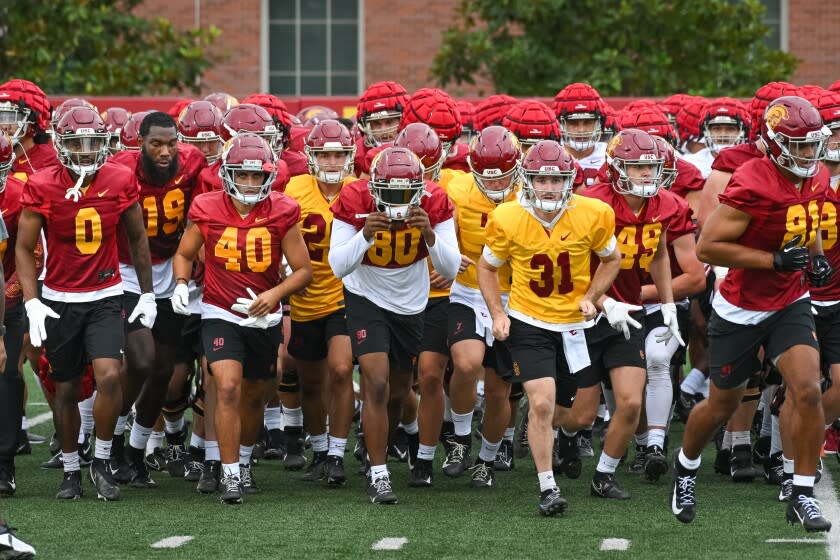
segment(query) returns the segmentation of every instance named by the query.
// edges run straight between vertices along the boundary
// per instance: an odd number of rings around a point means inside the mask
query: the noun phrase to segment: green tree
[[[97,95],[130,95],[163,93],[173,90],[196,90],[196,79],[214,62],[206,51],[221,32],[215,27],[180,32],[164,18],[143,19],[132,12],[143,0],[24,0],[1,3],[0,14],[0,78],[18,77],[31,80],[50,93],[63,93]]]
[[[764,42],[770,29],[761,22],[764,8],[758,0],[461,0],[458,21],[443,32],[442,46],[434,61],[432,74],[442,85],[474,83],[477,76],[490,77],[497,91],[517,95],[553,95],[569,82],[588,81],[604,95],[654,96],[682,92],[707,96],[724,95],[749,96],[764,82],[787,79],[796,67],[797,59],[790,54],[768,48]]]

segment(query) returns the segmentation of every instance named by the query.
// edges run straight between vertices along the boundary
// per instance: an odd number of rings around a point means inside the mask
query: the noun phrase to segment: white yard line
[[[381,539],[377,542],[372,545],[372,550],[400,550],[408,541],[408,539],[403,537],[389,537]]]
[[[151,548],[159,549],[174,548],[180,547],[194,539],[194,536],[172,536],[160,540],[150,545]]]
[[[766,539],[765,543],[777,544],[794,543],[798,544],[801,543],[822,544],[826,544],[828,541],[825,539],[813,538],[815,539],[803,538],[792,538],[788,539],[784,538],[772,538],[770,539]]]
[[[819,500],[824,517],[832,522],[834,531],[829,532],[826,536],[828,558],[831,560],[840,560],[840,530],[837,529],[840,525],[840,502],[838,502],[837,493],[829,468],[826,466],[823,470],[822,478],[819,484],[816,484],[814,489],[815,497]]]
[[[27,419],[27,427],[30,428],[47,422],[52,420],[53,416],[51,411],[48,411]]]
[[[631,544],[631,540],[620,538],[607,538],[601,540],[600,547],[600,551],[624,551],[628,550]]]

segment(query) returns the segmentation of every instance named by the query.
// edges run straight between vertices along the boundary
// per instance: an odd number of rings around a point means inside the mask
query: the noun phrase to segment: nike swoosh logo
[[[652,219],[652,222],[659,222],[661,217],[661,215],[659,215]]]
[[[183,175],[180,176],[174,180],[174,184],[176,185],[180,184],[180,183],[183,179]]]
[[[260,223],[265,221],[269,218],[265,217],[261,217],[263,218],[257,218],[253,221],[256,223]]]
[[[97,193],[97,196],[101,198],[102,197],[110,190],[108,189],[104,189],[106,190]]]
[[[677,505],[677,493],[676,488],[674,488],[672,494],[672,504],[671,504],[673,515],[677,515],[681,514],[684,508],[678,508]]]
[[[567,232],[565,235],[561,235],[561,240],[564,241],[570,236],[571,232]]]

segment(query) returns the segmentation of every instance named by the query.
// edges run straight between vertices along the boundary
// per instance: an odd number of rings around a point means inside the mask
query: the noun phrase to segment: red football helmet
[[[605,115],[604,129],[601,136],[600,140],[606,143],[616,134],[621,130],[619,122],[619,112],[610,105],[605,102],[602,108]]]
[[[374,147],[386,142],[390,142],[394,140],[398,131],[399,121],[408,102],[408,93],[402,85],[391,81],[376,82],[368,87],[362,95],[357,105],[357,111],[356,115],[358,127],[364,138],[365,146]],[[386,121],[380,123],[375,121]]]
[[[212,102],[201,100],[188,104],[177,118],[178,138],[181,142],[192,144],[198,148],[204,155],[208,163],[215,163],[221,156],[221,151],[223,143],[221,135],[223,116],[217,107]]]
[[[661,110],[658,104],[654,101],[650,99],[646,98],[642,98],[638,99],[635,99],[623,107],[622,110],[626,112],[637,112],[643,109],[647,109],[654,108]]]
[[[410,149],[398,147],[387,147],[376,156],[371,165],[370,176],[368,183],[371,195],[378,210],[387,214],[393,220],[405,220],[410,207],[419,205],[425,189],[425,181],[423,177],[423,167],[418,157]]]
[[[437,133],[447,152],[453,143],[460,137],[462,128],[460,114],[454,101],[447,93],[442,90],[434,88],[422,88],[412,95],[403,113],[399,128],[403,129],[410,124],[418,122],[427,124]]]
[[[29,136],[34,136],[39,133],[50,131],[50,103],[44,92],[37,85],[27,80],[13,79],[0,85],[0,129],[4,130],[10,137],[13,144],[17,144],[22,137]]]
[[[664,157],[660,186],[661,188],[670,189],[677,177],[678,171],[677,158],[673,144],[669,142],[661,136],[650,134],[656,143],[660,153]]]
[[[477,186],[488,199],[496,203],[501,203],[514,191],[519,180],[520,162],[522,155],[519,141],[513,133],[501,126],[494,125],[485,128],[473,138],[467,160]]]
[[[825,125],[831,130],[832,136],[827,140],[824,158],[827,161],[834,163],[840,163],[840,92],[827,90],[816,99],[814,105],[819,111]]]
[[[121,107],[111,107],[100,113],[100,114],[110,135],[109,140],[109,149],[111,154],[116,154],[119,150],[119,142],[120,134],[130,117],[130,113],[125,109]]]
[[[683,93],[677,93],[668,97],[659,103],[659,107],[666,115],[673,129],[673,134],[678,144],[680,141],[679,133],[677,125],[677,116],[679,112],[685,104],[689,103],[694,96]]]
[[[787,82],[770,82],[758,88],[755,93],[749,105],[749,113],[752,125],[751,134],[751,139],[760,138],[762,135],[764,112],[770,102],[780,97],[787,96],[795,96],[800,94],[798,86]]]
[[[476,129],[474,123],[476,108],[473,104],[467,101],[457,100],[456,105],[461,116],[462,132],[461,140],[467,143]]]
[[[108,145],[109,134],[102,118],[96,110],[86,106],[78,106],[70,109],[55,126],[54,133],[54,143],[60,163],[81,177],[93,174],[104,164],[110,152]]]
[[[140,150],[140,139],[139,131],[140,125],[145,117],[153,111],[142,111],[133,113],[120,132],[119,136],[118,151],[129,150]]]
[[[0,130],[0,193],[2,193],[5,189],[8,173],[10,172],[15,159],[14,147],[13,146],[10,137]]]
[[[656,105],[650,106],[648,105],[633,111],[626,109],[620,113],[619,125],[621,129],[630,128],[641,130],[651,135],[663,138],[672,144],[676,144],[676,139],[674,135],[674,130],[665,113]]]
[[[823,152],[831,131],[825,126],[818,110],[806,99],[796,96],[785,96],[772,101],[765,110],[761,132],[761,137],[766,146],[769,157],[776,165],[799,177],[811,177],[817,173],[819,160],[823,158]]]
[[[489,126],[496,126],[501,125],[504,117],[512,107],[519,102],[516,98],[505,94],[490,95],[475,106],[474,126],[476,133]]]
[[[629,194],[641,197],[652,197],[656,195],[661,185],[664,156],[660,151],[654,138],[645,132],[637,129],[625,129],[618,133],[609,143],[606,150],[607,173],[613,188],[621,194]]]
[[[521,166],[524,179],[523,196],[534,208],[548,213],[561,212],[566,209],[573,195],[573,186],[576,173],[575,161],[556,140],[543,140],[538,142],[528,151],[523,160]]]
[[[68,98],[60,104],[54,109],[51,121],[51,127],[54,129],[63,116],[73,108],[76,107],[86,107],[99,111],[96,107],[85,99],[73,97],[75,98]]]
[[[525,100],[512,107],[502,121],[502,126],[514,133],[523,146],[523,152],[541,140],[553,140],[560,141],[560,128],[556,117],[549,107],[540,101],[532,100]]]
[[[173,119],[177,120],[179,116],[187,106],[196,101],[192,99],[181,99],[168,108],[165,112],[170,115]]]
[[[750,128],[749,115],[744,105],[736,99],[725,97],[709,100],[700,111],[700,127],[705,144],[715,156],[724,148],[746,142]]]
[[[222,92],[214,92],[204,97],[203,99],[212,103],[217,107],[222,114],[224,114],[233,107],[239,105],[239,101],[232,95]]]
[[[679,139],[681,146],[685,146],[687,142],[702,142],[702,138],[700,128],[700,114],[707,101],[704,97],[692,96],[681,109],[676,118]]]
[[[577,151],[584,151],[593,147],[600,139],[605,123],[604,102],[597,90],[587,83],[573,83],[568,85],[556,94],[552,103],[552,108],[559,121],[564,144]],[[591,121],[593,125],[587,130],[579,130],[575,124],[574,131],[569,130],[571,121]]]
[[[419,157],[424,167],[424,172],[430,175],[433,181],[439,180],[440,171],[446,156],[440,139],[433,129],[424,123],[412,123],[401,130],[394,142],[394,146],[409,149]]]
[[[219,174],[226,193],[234,199],[246,205],[253,205],[267,198],[271,192],[271,188],[277,172],[276,157],[264,138],[248,131],[242,131],[225,143]],[[236,172],[261,172],[263,176],[261,182],[256,184],[236,182]]]
[[[341,122],[331,119],[319,121],[310,132],[305,141],[304,151],[307,158],[309,174],[315,177],[323,183],[332,184],[340,183],[347,177],[353,174],[355,151],[355,144],[349,130]],[[331,162],[327,164],[319,163],[317,154],[332,153],[344,154],[344,162],[339,164]]]
[[[275,143],[282,149],[286,149],[290,140],[289,136],[293,122],[292,117],[285,103],[273,94],[252,94],[242,100],[242,103],[248,103],[260,106],[266,110],[273,119],[277,130],[278,141]],[[280,152],[277,152],[278,157]]]
[[[300,121],[303,123],[302,126],[309,129],[313,128],[320,121],[329,119],[336,120],[340,117],[332,108],[319,105],[314,105],[303,108],[297,115]]]
[[[272,118],[266,110],[259,106],[251,104],[239,104],[228,111],[224,114],[220,133],[225,142],[240,132],[251,132],[259,135],[264,138],[271,148],[275,151],[277,140],[277,129]]]

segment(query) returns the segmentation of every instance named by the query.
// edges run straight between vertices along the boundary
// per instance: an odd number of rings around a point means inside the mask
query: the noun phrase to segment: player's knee
[[[797,408],[812,409],[821,406],[822,400],[822,394],[819,383],[815,382],[795,382],[788,385],[788,391]]]
[[[419,379],[419,390],[421,397],[434,395],[443,392],[443,383],[440,377],[433,375],[423,375],[421,372]]]
[[[617,399],[616,404],[616,408],[614,416],[619,417],[628,422],[633,422],[638,419],[641,410],[642,400],[641,395],[632,395],[634,396]]]
[[[476,378],[482,367],[481,360],[476,360],[472,354],[466,352],[462,352],[456,356],[452,356],[453,374],[453,379],[472,380]]]
[[[386,396],[388,393],[388,385],[386,381],[376,379],[366,378],[364,382],[365,386],[364,396],[366,402],[370,402],[382,405],[386,404]]]
[[[538,420],[551,421],[553,415],[555,404],[553,400],[540,396],[533,399],[533,396],[529,396],[530,417],[529,422],[531,419]]]
[[[233,380],[221,380],[217,378],[216,381],[216,387],[217,403],[227,406],[238,406],[241,395],[241,389],[238,383]]]
[[[335,385],[340,385],[343,383],[348,383],[352,378],[353,370],[352,363],[337,363],[329,365],[331,383]]]

